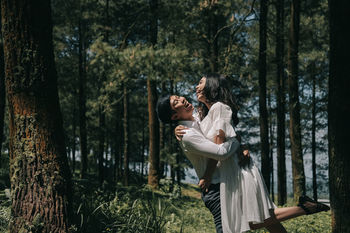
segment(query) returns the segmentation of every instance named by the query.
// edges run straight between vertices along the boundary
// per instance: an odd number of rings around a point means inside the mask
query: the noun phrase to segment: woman
[[[223,232],[243,232],[252,229],[257,229],[265,226],[270,232],[287,232],[280,222],[292,218],[303,215],[329,210],[329,207],[304,196],[300,198],[298,206],[282,208],[277,208],[271,201],[262,177],[259,170],[252,161],[242,165],[240,162],[244,156],[239,158],[239,153],[219,164],[217,169],[220,169],[220,192],[221,214]],[[222,143],[228,138],[237,136],[231,123],[238,124],[237,114],[238,108],[232,95],[231,95],[225,78],[217,74],[212,74],[203,77],[200,81],[196,88],[197,97],[201,105],[199,109],[201,120],[200,127],[205,137],[210,140],[218,144]],[[210,174],[207,180],[203,183],[210,183]],[[181,137],[181,132],[176,134]]]

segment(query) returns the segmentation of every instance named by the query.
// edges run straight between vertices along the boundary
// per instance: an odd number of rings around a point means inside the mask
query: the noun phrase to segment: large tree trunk
[[[277,96],[277,177],[278,198],[277,196],[278,205],[284,205],[287,200],[286,175],[285,148],[285,87],[284,64],[284,4],[284,0],[277,0],[276,5],[276,10],[277,14],[276,21],[276,50],[277,72],[276,76]]]
[[[317,192],[317,182],[316,163],[316,82],[315,63],[311,63],[312,86],[312,134],[312,164],[313,192],[313,197],[316,201],[318,197]]]
[[[123,181],[125,186],[129,185],[129,139],[129,100],[128,89],[126,84],[124,84],[123,90],[124,98],[124,102],[123,100],[124,106],[124,115],[123,120],[124,138],[124,168]]]
[[[85,69],[84,62],[86,54],[85,52],[84,35],[85,28],[82,20],[82,14],[80,16],[78,27],[79,38],[78,42],[79,56],[79,69],[78,67],[79,73],[79,140],[80,144],[81,164],[81,178],[86,178],[88,156],[87,155],[87,140],[86,117],[86,74]]]
[[[54,60],[52,38],[51,10],[49,1],[3,0],[1,4],[2,15],[7,96],[9,105],[10,160],[11,195],[12,203],[11,210],[12,220],[9,227],[10,232],[33,232],[32,227],[37,232],[68,232],[68,214],[71,209],[69,205],[70,185],[70,172],[65,147],[61,113],[59,104],[57,86],[57,75]]]
[[[149,122],[149,166],[148,183],[152,188],[157,188],[159,184],[160,173],[159,175],[159,124],[156,111],[157,92],[156,85],[156,81],[151,79],[151,77],[148,77],[147,80],[148,104]],[[150,0],[150,6],[152,17],[150,23],[150,40],[153,46],[157,45],[158,23],[157,25],[158,15],[157,13],[158,9],[158,0]]]
[[[350,188],[350,184],[349,180],[350,174],[350,162],[348,133],[350,129],[350,110],[348,101],[350,97],[349,86],[350,88],[349,70],[348,57],[350,53],[350,37],[348,31],[348,11],[350,8],[350,2],[346,0],[329,0],[330,18],[330,66],[329,87],[328,118],[329,162],[330,198],[332,210],[332,232],[336,233],[349,232],[350,226],[350,204],[349,200]]]
[[[291,16],[289,38],[288,63],[288,85],[289,95],[290,129],[291,152],[292,158],[293,189],[294,196],[294,200],[297,201],[300,196],[305,193],[305,178],[303,160],[301,138],[300,115],[299,91],[298,88],[298,55],[299,33],[300,11],[300,0],[292,0],[291,7]]]
[[[261,156],[261,168],[262,174],[266,184],[268,190],[270,190],[270,170],[269,153],[268,116],[266,104],[266,48],[267,26],[267,15],[268,7],[267,0],[262,0],[260,5],[259,36],[259,120],[260,124]]]

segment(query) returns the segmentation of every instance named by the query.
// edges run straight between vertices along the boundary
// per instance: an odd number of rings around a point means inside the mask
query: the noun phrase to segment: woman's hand
[[[185,134],[187,133],[183,130],[189,129],[188,128],[182,125],[178,125],[175,129],[174,132],[175,136],[178,141],[181,141],[184,134]]]
[[[225,133],[224,131],[220,129],[219,132],[219,134],[214,137],[214,142],[217,144],[221,144],[225,142],[226,140]]]
[[[204,178],[201,178],[198,184],[202,191],[204,192],[208,192],[208,189],[211,183],[211,178],[207,177],[202,177]]]

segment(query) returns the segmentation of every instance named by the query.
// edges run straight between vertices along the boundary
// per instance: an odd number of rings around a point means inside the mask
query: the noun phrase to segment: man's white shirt
[[[228,138],[226,142],[222,144],[218,145],[206,138],[205,138],[200,129],[198,120],[193,121],[181,121],[180,124],[186,126],[188,129],[185,130],[186,133],[183,137],[180,145],[184,152],[187,158],[189,159],[193,166],[199,179],[203,177],[207,167],[208,157],[216,160],[222,161],[228,158],[233,155],[238,148],[240,144],[236,138]],[[216,168],[212,176],[211,184],[220,183],[220,169]],[[198,119],[197,116],[194,116],[195,119]]]

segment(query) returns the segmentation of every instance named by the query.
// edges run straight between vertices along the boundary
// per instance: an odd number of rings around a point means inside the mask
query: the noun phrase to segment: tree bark
[[[297,201],[300,195],[305,194],[305,178],[303,160],[301,139],[300,116],[299,89],[298,91],[298,56],[299,34],[300,10],[300,0],[292,0],[291,7],[291,16],[289,36],[288,64],[288,81],[289,101],[290,123],[289,127],[290,133],[292,163],[293,185],[294,200]]]
[[[317,200],[318,197],[317,192],[317,182],[316,163],[316,82],[315,63],[312,63],[311,66],[311,72],[310,72],[312,76],[312,122],[312,164],[313,192],[313,200]]]
[[[159,184],[159,150],[159,124],[155,110],[157,97],[156,85],[154,80],[147,79],[148,98],[148,102],[149,122],[149,164],[148,183],[152,188],[157,188]]]
[[[328,129],[329,151],[329,171],[331,211],[332,217],[332,233],[348,232],[350,228],[350,201],[349,203],[350,185],[349,181],[350,173],[350,163],[348,135],[350,128],[350,110],[349,105],[350,91],[349,93],[350,80],[348,76],[348,58],[350,51],[350,37],[348,31],[348,9],[350,9],[350,2],[345,0],[329,0],[330,18],[330,63],[329,90],[328,113]]]
[[[159,174],[160,178],[164,178],[165,176],[164,172],[165,160],[164,152],[161,151],[164,150],[165,146],[165,129],[166,125],[161,122],[160,123],[160,143],[159,141],[160,147],[160,157],[159,170]],[[165,82],[162,82],[161,86],[162,94],[164,95],[166,92]]]
[[[0,156],[1,158],[2,145],[2,144],[4,140],[4,134],[5,108],[6,101],[5,98],[5,82],[4,63],[4,58],[3,47],[3,43],[0,43]],[[0,35],[1,33],[1,23],[0,25]],[[0,168],[1,166],[1,159],[0,160]],[[1,37],[2,39],[2,34]],[[1,18],[1,14],[0,16]]]
[[[141,162],[141,175],[143,178],[144,174],[144,166],[145,160],[144,156],[145,152],[145,114],[142,114],[142,145]]]
[[[87,140],[86,117],[86,75],[84,63],[86,55],[85,50],[84,35],[85,27],[82,17],[82,9],[81,9],[79,22],[78,27],[79,38],[78,42],[79,56],[79,63],[78,67],[79,73],[79,133],[80,143],[81,165],[81,173],[80,175],[82,179],[86,178],[88,156],[87,155]]]
[[[99,140],[98,147],[98,159],[99,181],[101,185],[105,179],[105,175],[104,172],[105,168],[104,163],[105,159],[104,158],[104,154],[107,153],[105,145],[106,137],[106,119],[105,108],[102,103],[101,105],[100,103],[99,110],[99,123],[98,142]],[[103,24],[105,28],[103,41],[107,43],[109,42],[109,32],[108,28],[109,24],[109,0],[106,0],[106,5],[104,10],[105,15]],[[100,91],[103,90],[100,94],[104,95],[105,93],[103,86],[106,79],[106,74],[103,72],[101,75],[100,85],[101,85]],[[107,159],[106,162],[107,164]]]
[[[124,166],[123,181],[125,186],[129,185],[129,138],[129,100],[128,89],[126,84],[124,84],[123,90],[124,98],[124,102],[123,100],[124,106],[123,128],[124,130],[124,160],[123,162]]]
[[[284,63],[284,16],[284,0],[277,0],[276,5],[276,10],[277,14],[276,21],[276,50],[277,72],[276,76],[277,96],[277,178],[278,194],[277,199],[278,205],[284,205],[287,200],[286,171],[285,152],[285,86]]]
[[[119,164],[119,157],[121,156],[120,149],[122,146],[122,128],[121,121],[122,117],[121,110],[122,106],[118,103],[116,106],[115,111],[115,135],[115,139],[113,144],[114,148],[113,150],[114,158],[114,164],[113,173],[114,181],[117,182],[119,177],[120,172],[119,169],[120,169]]]
[[[272,93],[268,92],[268,98],[269,116],[269,127],[270,137],[269,152],[270,172],[271,178],[270,193],[272,201],[274,202],[275,197],[274,190],[274,163],[273,158],[274,138],[274,134],[273,127],[274,129],[273,118],[271,102],[271,94]]]
[[[75,157],[76,149],[76,140],[75,142],[76,136],[76,106],[75,93],[74,91],[73,104],[73,112],[72,132],[72,148],[71,146],[72,152],[72,175],[74,176],[75,171],[76,155]]]
[[[262,0],[260,4],[259,34],[259,111],[260,133],[260,142],[261,152],[261,168],[262,174],[266,184],[268,190],[270,190],[270,172],[269,151],[268,118],[266,103],[266,48],[267,26],[267,22],[268,0]]]
[[[62,119],[59,103],[57,87],[57,75],[54,60],[52,37],[51,9],[49,1],[3,0],[1,2],[5,66],[7,95],[9,106],[10,153],[11,197],[12,201],[11,210],[12,220],[9,226],[10,232],[68,232],[69,224],[69,213],[71,209],[69,205],[71,181],[67,157],[65,149]]]
[[[147,79],[148,107],[149,119],[149,163],[148,184],[153,188],[158,188],[160,175],[159,172],[159,124],[156,111],[157,92],[156,85],[156,81],[149,77]],[[150,3],[151,14],[152,16],[150,23],[150,40],[152,45],[154,46],[157,44],[158,26],[157,19],[158,21],[158,0],[151,0]]]

